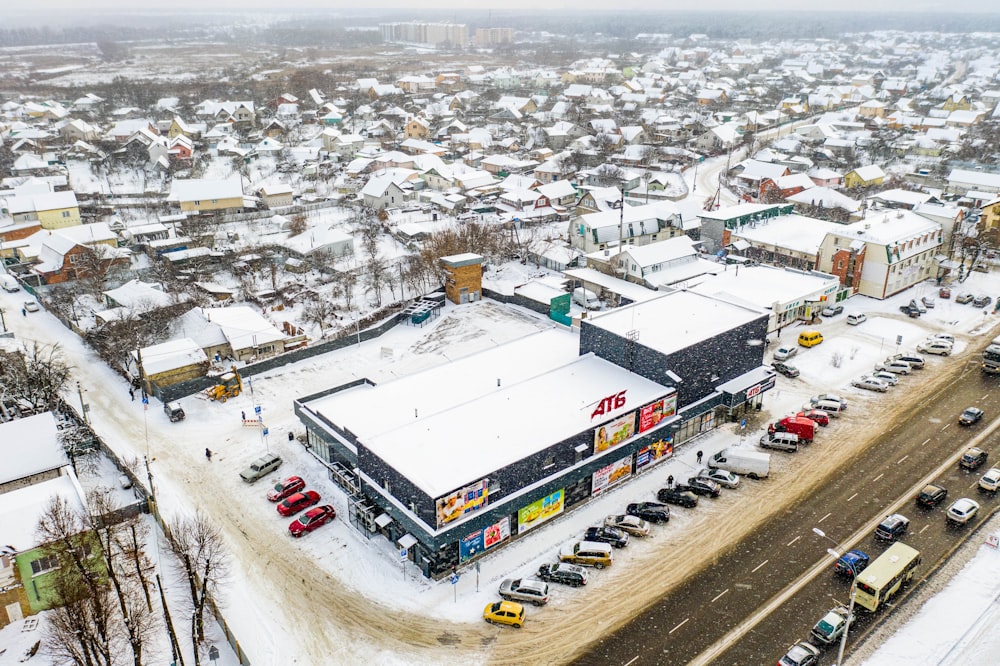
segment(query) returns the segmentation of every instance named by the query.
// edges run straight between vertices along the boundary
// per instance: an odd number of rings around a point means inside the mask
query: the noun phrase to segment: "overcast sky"
[[[953,11],[1000,12],[1000,2],[993,0],[886,0],[874,3],[869,0],[842,0],[821,6],[817,3],[804,3],[800,0],[764,0],[750,5],[743,0],[702,0],[694,4],[688,0],[556,0],[540,3],[536,0],[489,0],[471,3],[467,0],[422,0],[418,6],[425,9],[482,10],[493,8],[497,11],[535,9],[542,7],[547,11],[584,10],[624,10],[657,11],[670,10],[699,11],[721,9],[746,10],[847,11],[870,11],[949,12]],[[289,0],[285,2],[270,0],[179,0],[161,4],[138,3],[134,0],[92,0],[83,4],[76,0],[31,0],[14,7],[7,5],[6,11],[40,13],[62,10],[80,11],[84,9],[121,10],[125,12],[173,12],[187,10],[214,12],[221,10],[260,10],[288,12],[297,8],[354,11],[369,9],[397,9],[419,16],[420,10],[399,0],[365,0],[359,3],[355,0]]]

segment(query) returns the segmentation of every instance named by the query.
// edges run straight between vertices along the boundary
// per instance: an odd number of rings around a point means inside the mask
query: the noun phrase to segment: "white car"
[[[740,483],[740,479],[739,475],[723,469],[711,469],[703,467],[698,471],[697,476],[710,479],[722,486],[730,489],[737,488]]]
[[[852,386],[859,388],[885,393],[888,389],[888,384],[878,379],[868,376],[863,376],[852,381]]]
[[[981,478],[978,484],[980,489],[988,492],[995,493],[1000,487],[1000,469],[993,467],[988,470]]]
[[[955,340],[954,334],[946,333],[939,333],[931,335],[927,339],[927,341],[942,340],[954,344]]]
[[[847,324],[852,325],[858,325],[866,321],[868,319],[864,313],[850,313],[847,318]]]
[[[930,340],[917,345],[917,351],[924,353],[946,356],[950,355],[953,350],[953,345],[950,343],[943,340]]]
[[[980,505],[976,502],[968,498],[961,498],[952,503],[947,510],[946,515],[946,519],[951,522],[958,524],[965,524],[973,518],[978,512]]]
[[[885,371],[896,374],[901,374],[906,375],[911,374],[911,367],[907,362],[891,361],[893,362],[882,363],[875,366],[875,371]]]
[[[899,377],[896,375],[887,371],[876,371],[871,374],[871,377],[881,380],[890,386],[896,386],[899,381]]]
[[[796,355],[798,351],[798,348],[794,346],[781,346],[774,352],[773,357],[775,361],[784,361]]]
[[[35,312],[39,311],[39,306],[37,302],[33,301],[26,301],[22,304],[24,309],[29,312]]]

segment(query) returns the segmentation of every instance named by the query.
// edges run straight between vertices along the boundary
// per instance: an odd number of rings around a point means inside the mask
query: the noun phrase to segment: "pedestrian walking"
[[[669,475],[667,481],[668,486],[669,488],[673,488],[674,484],[674,479],[673,475]]]
[[[136,400],[135,399],[135,392],[134,388],[130,387],[129,390],[129,394],[132,401]]]
[[[246,416],[245,411],[241,411],[241,416],[242,420],[246,421]]]
[[[697,459],[697,463],[700,464],[702,463],[703,453],[703,451],[699,450],[696,455]]]
[[[22,307],[22,315],[26,317],[27,312],[25,308]]]
[[[212,453],[210,449],[206,448],[205,451],[205,455],[208,461],[210,462],[212,458]]]

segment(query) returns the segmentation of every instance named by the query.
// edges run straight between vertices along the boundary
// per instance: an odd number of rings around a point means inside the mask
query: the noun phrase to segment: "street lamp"
[[[838,666],[842,666],[847,637],[850,626],[853,620],[853,612],[855,603],[857,584],[857,571],[855,570],[853,562],[848,559],[846,562],[851,571],[852,577],[852,584],[847,618],[845,624],[844,630],[841,637],[836,664]],[[819,536],[825,538],[837,546],[841,545],[818,528],[813,526],[812,531]],[[840,559],[842,555],[839,551],[833,548],[827,548],[827,553],[834,557],[835,561]]]

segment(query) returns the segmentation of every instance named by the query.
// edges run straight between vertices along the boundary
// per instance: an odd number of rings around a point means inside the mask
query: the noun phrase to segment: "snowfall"
[[[222,405],[194,395],[182,400],[188,418],[171,424],[155,399],[147,407],[129,398],[128,385],[44,310],[20,315],[26,293],[0,293],[0,304],[15,338],[2,344],[58,343],[74,371],[74,387],[67,400],[87,403],[93,428],[122,458],[147,459],[163,515],[192,512],[192,498],[208,498],[220,504],[204,508],[219,520],[236,522],[238,530],[226,530],[236,565],[219,601],[226,621],[253,664],[357,663],[364,659],[377,664],[448,663],[457,654],[443,643],[436,654],[423,645],[418,653],[379,639],[377,627],[362,627],[336,615],[339,608],[310,609],[261,582],[261,567],[319,568],[328,586],[349,590],[362,604],[452,624],[482,626],[482,607],[497,598],[496,590],[502,579],[532,574],[562,546],[636,498],[651,497],[669,474],[684,479],[695,467],[695,449],[707,457],[742,436],[750,446],[759,432],[740,432],[730,423],[679,447],[672,458],[483,558],[479,567],[461,568],[459,582],[426,580],[413,565],[401,563],[396,546],[380,536],[369,540],[349,524],[346,499],[304,447],[285,436],[304,430],[292,411],[292,400],[363,376],[384,383],[546,330],[565,337],[566,346],[578,347],[578,334],[533,313],[490,301],[444,308],[441,316],[423,328],[400,325],[378,338],[253,377],[241,396]],[[877,396],[851,387],[850,382],[889,354],[910,349],[934,332],[955,334],[957,355],[1000,333],[1000,315],[942,299],[920,319],[900,318],[898,306],[915,297],[938,295],[935,283],[927,281],[883,302],[859,296],[848,300],[845,313],[822,324],[826,341],[790,360],[802,373],[796,381],[780,378],[776,388],[765,395],[765,409],[774,416],[799,410],[811,394],[840,392],[852,401],[852,410],[875,409],[879,400],[892,400],[892,393]],[[878,647],[862,646],[853,662],[871,664],[991,663],[1000,649],[1000,552],[981,544],[988,533],[1000,530],[1000,517],[971,540],[950,565],[936,575],[938,592],[920,607],[888,619],[891,630]],[[266,450],[278,452],[285,460],[280,476],[300,473],[337,511],[337,521],[293,543],[264,496],[267,483],[245,486],[237,473]],[[29,617],[0,630],[0,666],[17,663],[42,634]],[[513,262],[494,269],[484,277],[490,286],[503,292],[532,279],[559,280],[545,271]],[[989,274],[975,273],[953,292],[1000,294],[1000,268]],[[210,641],[221,649],[219,665],[238,663],[216,626]],[[255,550],[243,526],[282,546],[267,553]],[[678,510],[665,530],[682,536],[693,520]],[[270,434],[244,426],[240,413],[255,414],[258,407]],[[568,594],[560,587],[550,605],[533,613],[558,613]],[[175,599],[184,594],[175,578],[165,570],[168,592]],[[846,313],[865,312],[869,320],[858,326],[846,326]],[[271,559],[275,554],[309,562],[308,567]],[[158,564],[169,570],[170,563],[157,543]],[[933,357],[930,372],[952,359]],[[170,662],[164,640],[158,664]],[[41,653],[30,660],[31,664],[51,664]],[[106,485],[113,486],[117,473],[107,468]],[[207,445],[215,453],[210,463],[202,453]],[[322,615],[322,637],[312,624]],[[732,493],[761,492],[750,485]],[[594,574],[598,588],[608,571]],[[723,510],[707,505],[699,514]],[[767,363],[776,343],[764,352]],[[949,568],[960,569],[947,580]]]

